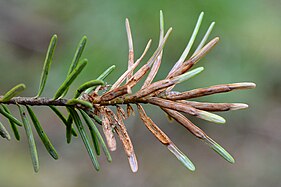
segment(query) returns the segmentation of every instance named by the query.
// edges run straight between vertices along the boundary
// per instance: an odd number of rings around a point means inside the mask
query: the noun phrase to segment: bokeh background
[[[37,108],[36,112],[60,155],[60,159],[56,161],[52,160],[36,135],[41,167],[39,174],[34,175],[24,132],[21,128],[22,141],[18,142],[13,138],[10,142],[0,139],[0,187],[18,187],[101,186],[129,187],[148,186],[240,186],[271,187],[281,186],[281,114],[281,49],[281,0],[271,0],[227,1],[221,0],[207,1],[203,0],[193,1],[189,0],[183,1],[178,0],[170,1],[151,0],[134,1],[124,0],[116,1],[80,0],[56,1],[58,0],[40,1],[32,0],[26,1],[0,0],[0,90],[1,94],[20,82],[27,84],[27,90],[22,94],[28,96],[36,94],[41,71],[49,40],[55,32],[58,36],[58,44],[44,96],[51,97],[64,79],[77,44],[83,35],[88,36],[88,42],[84,55],[90,62],[85,70],[71,88],[70,93],[83,82],[94,78],[111,65],[116,64],[117,68],[106,80],[111,84],[126,69],[127,59],[127,43],[124,23],[127,16],[130,20],[137,58],[149,39],[153,39],[152,49],[156,48],[158,42],[159,24],[159,10],[163,10],[166,29],[173,26],[173,32],[166,45],[162,65],[156,79],[163,78],[179,57],[186,45],[201,11],[206,12],[196,44],[198,43],[211,22],[215,20],[216,24],[211,37],[219,36],[221,40],[218,46],[198,64],[205,67],[205,71],[191,80],[177,87],[178,91],[224,83],[251,81],[257,83],[257,89],[223,94],[203,98],[202,101],[225,102],[244,102],[250,105],[248,110],[227,112],[221,115],[227,119],[226,125],[218,125],[199,120],[191,119],[229,151],[236,158],[236,163],[232,165],[227,163],[200,141],[196,139],[182,127],[176,123],[169,123],[164,114],[159,109],[146,107],[152,118],[191,159],[198,169],[193,173],[189,171],[160,143],[150,133],[136,116],[126,121],[139,161],[139,171],[135,174],[131,172],[120,142],[118,144],[119,149],[112,154],[113,162],[107,163],[104,155],[100,155],[101,171],[97,173],[93,168],[80,138],[74,139],[70,145],[66,145],[64,128],[54,114],[46,108]],[[1,121],[8,125],[1,115]],[[152,54],[151,50],[146,59]],[[12,107],[13,112],[17,109]]]

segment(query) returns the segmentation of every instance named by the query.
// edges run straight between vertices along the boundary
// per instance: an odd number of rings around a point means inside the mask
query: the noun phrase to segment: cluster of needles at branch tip
[[[42,72],[37,97],[22,97],[18,96],[25,88],[24,84],[17,85],[0,97],[0,114],[8,120],[16,141],[21,139],[18,129],[24,127],[27,136],[33,167],[36,173],[39,169],[39,160],[30,120],[31,120],[40,139],[51,157],[57,160],[60,156],[33,111],[32,106],[47,106],[55,113],[65,126],[67,143],[71,143],[72,137],[80,136],[95,169],[100,171],[99,156],[103,153],[109,162],[113,161],[110,152],[117,149],[117,138],[120,140],[132,171],[137,173],[138,163],[132,140],[126,128],[125,121],[131,115],[135,116],[135,111],[132,105],[136,105],[139,116],[147,129],[187,168],[191,171],[195,170],[194,164],[159,127],[153,121],[147,114],[142,104],[150,104],[158,107],[166,113],[169,119],[173,119],[189,131],[192,135],[201,140],[228,162],[235,163],[234,159],[227,151],[211,138],[201,129],[187,118],[193,116],[214,123],[223,124],[227,121],[221,116],[212,112],[246,109],[249,105],[242,103],[217,103],[190,101],[190,99],[238,90],[255,88],[256,84],[249,82],[223,84],[179,92],[173,90],[175,86],[187,80],[192,79],[203,71],[204,67],[191,68],[216,46],[220,38],[216,37],[207,42],[215,23],[211,23],[203,38],[192,54],[190,54],[204,16],[203,11],[199,17],[189,41],[182,54],[163,80],[153,81],[161,64],[165,45],[172,31],[170,27],[165,34],[163,14],[160,10],[160,34],[158,47],[146,63],[140,65],[151,46],[152,40],[148,42],[139,58],[135,58],[132,32],[128,18],[125,22],[128,41],[128,68],[111,86],[105,82],[106,77],[115,69],[114,65],[108,68],[95,79],[90,80],[79,86],[70,98],[65,98],[70,87],[86,66],[88,62],[82,55],[87,42],[87,36],[82,37],[79,43],[65,79],[52,98],[43,97],[41,96],[45,88],[57,41],[57,35],[53,36],[49,45]],[[5,126],[0,121],[0,136],[11,141],[11,136]],[[21,121],[16,118],[9,110],[8,105],[18,105]],[[146,77],[139,91],[133,92],[132,88]],[[67,117],[60,109],[66,109]],[[105,139],[100,133],[100,129],[104,133]]]

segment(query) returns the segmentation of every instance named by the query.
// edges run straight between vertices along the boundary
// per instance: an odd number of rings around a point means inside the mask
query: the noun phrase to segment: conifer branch
[[[0,96],[0,115],[8,119],[16,139],[20,140],[18,128],[24,127],[28,140],[33,166],[36,173],[39,169],[39,160],[32,129],[28,119],[29,115],[42,142],[49,153],[54,159],[58,159],[59,155],[45,132],[31,106],[47,106],[54,112],[66,127],[66,140],[69,144],[73,136],[78,136],[76,132],[75,127],[80,135],[95,169],[100,170],[98,158],[102,150],[109,162],[113,161],[109,151],[117,150],[116,137],[120,139],[129,162],[132,171],[136,172],[138,168],[137,154],[134,150],[133,137],[127,132],[125,120],[136,112],[131,105],[136,105],[139,116],[149,131],[187,168],[192,171],[196,169],[192,162],[153,121],[146,113],[142,104],[149,104],[157,107],[184,127],[192,134],[204,142],[212,149],[230,163],[235,163],[234,158],[223,148],[198,127],[189,120],[188,116],[194,116],[207,121],[221,124],[227,122],[224,118],[211,112],[245,109],[249,105],[242,103],[216,103],[189,101],[188,99],[195,98],[232,91],[255,88],[256,84],[249,82],[216,85],[204,88],[199,88],[182,92],[173,91],[175,86],[185,81],[195,79],[194,76],[202,72],[204,68],[200,67],[190,70],[193,66],[217,45],[220,38],[216,37],[205,44],[214,26],[213,21],[194,53],[188,57],[203,19],[203,12],[199,17],[191,37],[181,56],[163,80],[153,81],[159,69],[162,59],[163,49],[172,30],[170,27],[165,35],[164,30],[164,20],[162,10],[160,16],[160,36],[157,48],[149,60],[134,73],[135,68],[139,67],[151,44],[151,39],[148,43],[139,59],[134,60],[134,54],[133,39],[128,19],[126,19],[126,28],[129,48],[128,57],[128,68],[117,80],[112,86],[106,84],[104,80],[113,70],[115,66],[111,66],[95,79],[86,82],[78,87],[71,98],[65,97],[70,87],[88,63],[87,59],[80,60],[87,41],[85,35],[81,40],[77,48],[68,72],[64,81],[55,93],[53,98],[41,96],[46,84],[57,40],[56,34],[52,38],[46,56],[40,82],[37,97],[23,97],[18,95],[25,89],[25,84],[19,84]],[[8,105],[18,105],[22,122],[17,119],[9,110]],[[10,141],[11,137],[5,126],[0,121],[0,136]],[[133,93],[132,89],[147,73],[148,75],[140,90]],[[104,140],[95,124],[100,125],[106,138]],[[67,117],[60,111],[62,108],[68,111]],[[91,140],[87,134],[87,129],[91,135]],[[26,106],[28,113],[26,113],[23,106]]]

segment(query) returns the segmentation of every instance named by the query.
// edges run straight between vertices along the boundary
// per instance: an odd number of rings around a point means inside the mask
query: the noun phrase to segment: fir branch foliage
[[[181,92],[173,91],[174,87],[181,82],[186,81],[202,72],[204,68],[199,67],[192,70],[191,68],[213,49],[220,39],[216,37],[207,43],[215,24],[211,23],[204,36],[192,55],[188,59],[203,19],[203,11],[199,16],[193,32],[187,45],[179,59],[163,80],[153,81],[162,62],[163,49],[173,28],[169,28],[164,34],[164,13],[160,10],[160,35],[157,49],[145,64],[140,67],[134,74],[134,71],[144,58],[151,44],[151,39],[147,44],[141,56],[135,61],[133,41],[129,20],[126,18],[126,29],[128,41],[128,68],[111,87],[104,79],[115,69],[115,64],[108,68],[96,78],[82,84],[76,90],[72,98],[64,98],[72,84],[88,63],[87,58],[81,59],[87,40],[87,36],[82,37],[77,47],[64,82],[60,86],[52,99],[41,97],[47,81],[57,42],[57,34],[52,37],[48,48],[42,71],[37,97],[17,97],[25,88],[25,84],[19,84],[0,97],[0,114],[7,118],[16,139],[20,141],[20,135],[17,128],[23,126],[27,136],[32,163],[35,172],[39,171],[39,161],[36,146],[31,127],[23,106],[25,106],[36,131],[49,154],[55,159],[59,158],[56,150],[45,132],[31,106],[36,105],[49,107],[66,127],[66,140],[69,144],[74,136],[78,136],[75,129],[77,129],[95,169],[100,170],[98,158],[102,150],[108,161],[113,161],[110,152],[116,150],[116,143],[115,136],[118,136],[122,143],[132,171],[136,172],[138,168],[138,163],[131,139],[124,122],[130,116],[135,113],[132,105],[136,104],[141,119],[150,132],[187,168],[192,172],[196,169],[192,162],[151,119],[146,113],[141,103],[157,106],[165,112],[169,118],[174,120],[184,127],[193,135],[204,142],[213,150],[230,163],[235,163],[234,158],[222,147],[212,139],[202,130],[188,119],[189,115],[208,121],[222,124],[226,122],[224,118],[212,112],[243,109],[249,106],[243,103],[213,103],[190,101],[188,99],[238,90],[255,88],[255,83],[247,82],[218,85]],[[22,123],[8,109],[7,104],[18,105]],[[0,136],[9,140],[12,139],[4,125],[0,121]],[[133,93],[132,89],[147,73],[148,75],[140,90]],[[96,124],[102,127],[106,139],[103,138]],[[66,117],[61,108],[67,113]],[[126,110],[121,106],[126,105]]]
[[[35,128],[38,134],[46,149],[52,157],[56,160],[58,159],[58,154],[48,137],[46,133],[44,131],[40,123],[35,114],[30,106],[26,106],[26,108],[32,121]]]
[[[12,130],[16,139],[16,140],[20,141],[20,136],[17,125],[16,124],[13,120],[9,119],[8,119]],[[5,112],[12,116],[11,112],[10,111],[6,105],[2,104],[1,106],[2,106]]]
[[[57,35],[53,35],[53,37],[51,39],[47,52],[43,68],[41,75],[41,77],[39,87],[38,93],[36,97],[40,97],[45,87],[45,86],[48,76],[50,68],[53,58],[53,57],[57,42]]]
[[[24,110],[22,106],[20,105],[18,105],[19,110],[21,117],[25,130],[29,146],[29,149],[33,166],[34,171],[37,172],[39,171],[39,162],[37,150],[36,145],[33,134],[31,126]]]

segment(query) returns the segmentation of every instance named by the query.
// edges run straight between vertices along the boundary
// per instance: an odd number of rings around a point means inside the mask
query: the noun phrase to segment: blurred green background
[[[248,110],[227,112],[221,115],[227,119],[226,125],[216,125],[201,120],[191,119],[208,134],[228,150],[236,158],[236,163],[232,165],[227,163],[205,145],[176,123],[169,123],[164,114],[159,109],[147,107],[149,115],[171,138],[180,149],[195,163],[197,170],[193,173],[184,168],[168,150],[152,136],[137,117],[130,118],[126,123],[133,142],[139,162],[139,171],[134,174],[130,171],[126,156],[119,142],[117,152],[112,153],[113,163],[107,163],[103,154],[100,158],[101,172],[95,172],[80,139],[74,139],[70,145],[66,145],[64,129],[59,120],[46,108],[38,108],[36,111],[46,131],[52,140],[60,155],[60,160],[54,161],[50,158],[36,135],[41,167],[39,174],[33,172],[24,131],[21,131],[23,141],[18,142],[13,138],[10,142],[0,139],[0,187],[17,187],[102,186],[128,187],[149,186],[232,186],[264,186],[271,187],[281,186],[281,130],[280,126],[281,116],[281,49],[281,0],[272,0],[226,1],[222,0],[206,1],[202,0],[192,1],[175,1],[146,0],[138,1],[120,0],[102,1],[74,0],[62,1],[52,0],[46,1],[0,0],[0,89],[1,94],[20,82],[27,84],[27,90],[22,94],[28,96],[36,94],[41,71],[49,40],[55,32],[58,36],[59,40],[44,96],[52,96],[64,79],[77,44],[83,35],[88,36],[88,43],[84,55],[90,62],[84,72],[74,84],[70,91],[83,82],[94,78],[111,65],[116,64],[117,68],[106,80],[111,83],[126,70],[128,48],[125,27],[125,17],[130,19],[136,54],[138,58],[148,39],[153,38],[152,50],[156,48],[158,42],[159,24],[159,10],[163,10],[165,19],[165,28],[173,27],[173,32],[166,45],[162,65],[156,79],[163,78],[181,54],[188,41],[200,12],[204,11],[205,15],[196,44],[198,43],[211,22],[217,21],[211,37],[219,36],[221,40],[216,48],[202,60],[198,66],[204,66],[205,70],[202,74],[179,86],[179,90],[210,86],[215,84],[249,81],[257,83],[257,88],[249,91],[241,91],[202,98],[203,101],[226,102],[244,102],[250,105]],[[1,116],[1,122],[7,123]],[[151,50],[146,59],[152,54]]]

